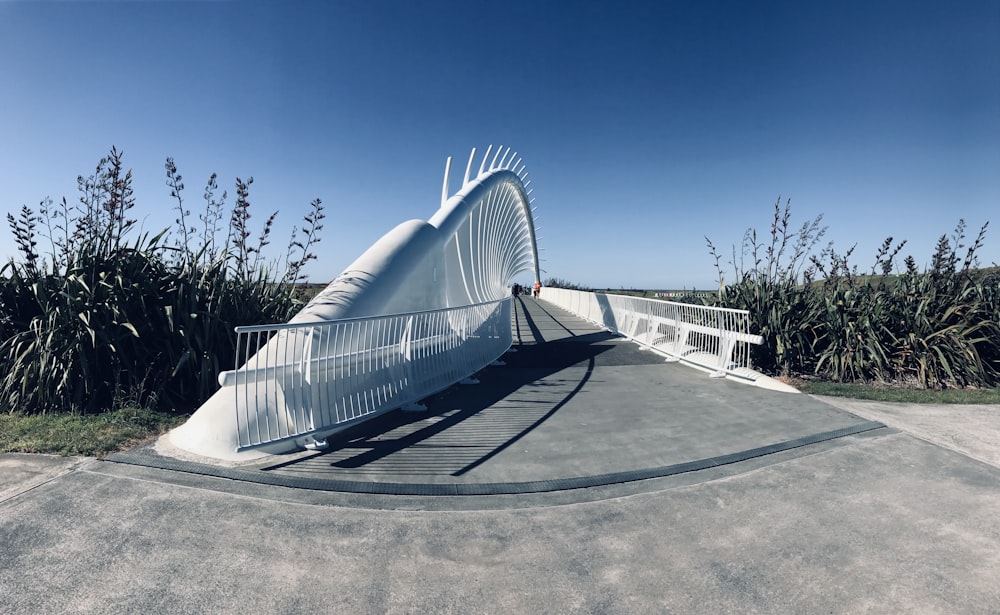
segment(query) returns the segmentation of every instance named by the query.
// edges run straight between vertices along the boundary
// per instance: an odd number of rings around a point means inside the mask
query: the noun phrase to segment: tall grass
[[[128,404],[151,408],[191,410],[217,390],[217,372],[231,367],[235,358],[234,325],[285,321],[303,305],[297,291],[304,265],[315,257],[309,250],[318,241],[324,215],[320,199],[312,202],[302,241],[293,236],[283,262],[269,262],[261,256],[270,238],[273,213],[255,238],[250,229],[249,181],[236,180],[237,197],[229,217],[229,232],[223,240],[216,239],[227,194],[217,197],[217,177],[212,175],[205,188],[201,230],[196,228],[184,202],[184,184],[172,159],[166,159],[167,182],[178,209],[177,225],[154,235],[136,233],[131,171],[125,168],[121,152],[113,147],[91,176],[78,178],[78,203],[43,201],[37,213],[25,206],[17,217],[7,214],[20,254],[20,261],[10,260],[0,271],[0,409],[21,413],[96,413]]]
[[[719,274],[720,290],[708,303],[750,310],[754,329],[765,338],[765,344],[753,350],[756,367],[776,375],[817,377],[834,382],[881,383],[935,389],[1000,385],[1000,269],[980,269],[976,252],[982,247],[989,222],[983,225],[970,245],[966,245],[965,222],[961,220],[953,233],[940,236],[929,267],[921,272],[910,255],[896,273],[897,259],[906,242],[895,243],[891,236],[880,247],[871,270],[863,274],[850,261],[854,248],[841,255],[829,244],[817,254],[814,249],[826,232],[819,217],[795,230],[790,223],[790,204],[776,204],[768,242],[758,243],[756,231],[748,230],[739,252],[734,248],[730,264],[735,279],[727,284],[721,254],[706,237]]]

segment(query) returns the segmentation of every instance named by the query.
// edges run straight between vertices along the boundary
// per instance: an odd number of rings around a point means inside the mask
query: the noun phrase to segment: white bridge
[[[328,435],[381,413],[398,408],[421,410],[420,401],[459,382],[473,383],[476,372],[499,359],[512,346],[510,285],[517,275],[527,272],[540,280],[533,212],[525,167],[514,151],[489,147],[472,176],[477,151],[471,151],[460,190],[449,198],[450,157],[446,164],[440,208],[430,219],[404,222],[381,238],[286,324],[238,327],[237,368],[219,375],[221,389],[168,437],[174,446],[200,456],[237,462],[305,448],[322,448]],[[714,376],[728,376],[751,382],[762,378],[750,368],[748,344],[761,344],[761,337],[750,334],[747,312],[556,289],[544,289],[542,297],[669,357],[710,371]]]

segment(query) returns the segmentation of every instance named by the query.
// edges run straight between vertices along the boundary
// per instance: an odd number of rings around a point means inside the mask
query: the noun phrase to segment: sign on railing
[[[237,369],[220,374],[220,384],[234,389],[240,450],[284,440],[328,432],[367,416],[415,403],[468,377],[497,359],[512,346],[510,298],[476,305],[414,313],[321,322],[238,327]]]
[[[749,334],[749,311],[696,305],[635,297],[555,288],[543,288],[541,298],[641,344],[661,352],[674,359],[684,361],[711,371],[713,377],[723,377],[728,374],[753,379],[757,374],[751,369],[749,344],[762,344],[762,336]]]

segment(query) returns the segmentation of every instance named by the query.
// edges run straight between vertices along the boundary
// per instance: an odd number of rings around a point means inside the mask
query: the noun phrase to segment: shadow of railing
[[[288,473],[337,473],[377,475],[463,476],[492,459],[545,423],[580,392],[592,376],[598,355],[612,348],[607,342],[617,336],[605,331],[593,332],[518,346],[516,353],[505,355],[506,367],[488,367],[479,374],[481,384],[475,387],[455,386],[427,400],[428,411],[419,413],[393,411],[328,437],[329,449],[304,458],[263,468]],[[542,340],[538,319],[556,319],[544,309],[532,305],[522,313],[536,340]]]
[[[514,315],[514,324],[518,327],[516,340],[520,343],[522,342],[519,326],[521,316],[523,316],[531,333],[533,341],[540,343],[546,342],[540,329],[528,310],[523,297],[520,296],[515,298],[512,304]],[[540,307],[536,302],[536,307]]]
[[[616,320],[614,310],[610,303],[607,295],[603,293],[594,293],[595,297],[601,311],[601,321],[605,327],[613,331],[618,331],[618,324]]]

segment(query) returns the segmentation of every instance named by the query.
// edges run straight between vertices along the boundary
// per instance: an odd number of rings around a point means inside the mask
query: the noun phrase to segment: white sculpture
[[[201,456],[236,462],[323,444],[324,436],[387,410],[411,404],[481,369],[510,347],[509,287],[515,275],[530,270],[539,279],[536,238],[527,178],[521,158],[500,146],[491,159],[489,146],[474,178],[470,178],[476,151],[472,150],[460,190],[448,199],[451,158],[447,160],[440,208],[429,221],[409,220],[385,234],[284,326],[245,328],[246,342],[255,350],[254,335],[270,335],[269,341],[237,370],[220,374],[222,388],[195,412],[185,424],[168,434],[172,445]]]

